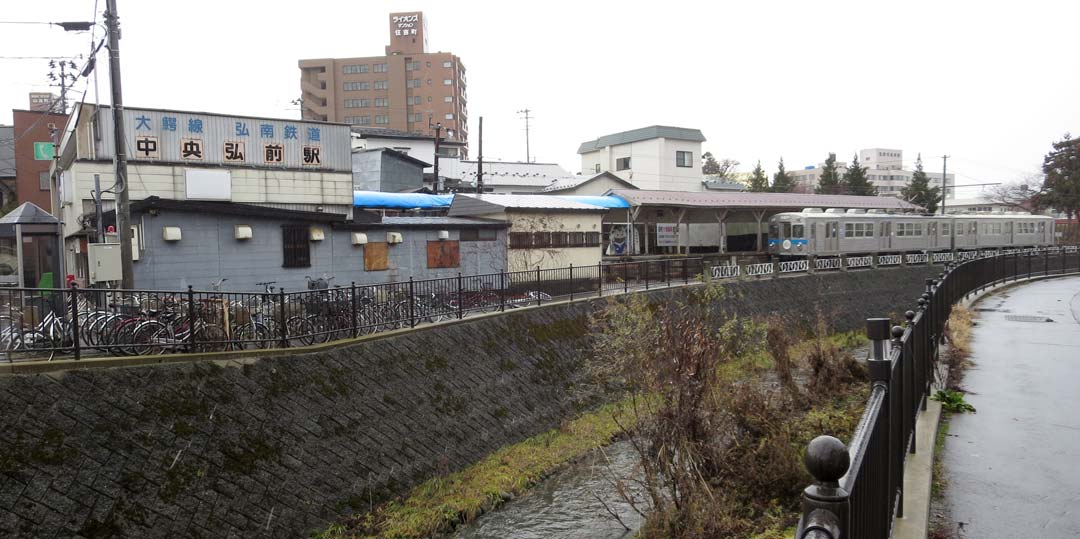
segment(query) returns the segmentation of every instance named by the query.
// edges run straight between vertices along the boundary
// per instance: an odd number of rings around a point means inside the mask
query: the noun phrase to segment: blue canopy
[[[354,206],[360,208],[383,209],[443,209],[449,208],[454,195],[435,195],[419,193],[395,193],[371,191],[354,191]]]
[[[630,208],[630,204],[623,199],[616,196],[606,195],[608,196],[557,196],[559,198],[610,209],[619,208]]]

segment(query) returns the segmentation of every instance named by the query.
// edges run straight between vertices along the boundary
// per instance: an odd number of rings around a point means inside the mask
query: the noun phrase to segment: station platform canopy
[[[757,210],[780,211],[798,210],[810,208],[879,209],[898,211],[915,211],[923,209],[918,206],[894,197],[838,195],[826,195],[795,193],[725,192],[692,192],[645,190],[630,190],[616,189],[607,193],[627,201],[631,207],[647,206],[675,208]]]

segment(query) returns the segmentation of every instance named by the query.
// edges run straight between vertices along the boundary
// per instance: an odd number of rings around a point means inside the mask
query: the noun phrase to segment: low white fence
[[[755,276],[768,275],[773,273],[773,263],[760,263],[758,264],[751,264],[746,266],[746,275],[751,276]]]
[[[902,255],[879,255],[878,260],[878,265],[883,266],[896,265],[900,265],[902,261]]]
[[[873,264],[873,256],[863,256],[861,257],[850,257],[846,259],[846,266],[849,268],[854,268],[871,267]]]
[[[842,268],[842,259],[838,258],[819,258],[815,260],[815,269],[820,270],[838,270]]]
[[[934,263],[946,262],[950,262],[954,260],[954,255],[950,251],[945,253],[933,253],[931,258]]]
[[[734,278],[740,276],[740,266],[736,265],[719,265],[711,267],[711,274],[714,279]]]
[[[779,270],[781,273],[802,272],[808,271],[809,267],[809,260],[802,260],[779,262]]]
[[[908,264],[918,264],[927,263],[929,258],[927,254],[923,253],[921,254],[909,254],[905,255],[905,262]]]

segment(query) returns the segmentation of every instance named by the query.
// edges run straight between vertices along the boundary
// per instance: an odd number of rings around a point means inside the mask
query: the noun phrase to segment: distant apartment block
[[[301,72],[302,111],[303,119],[343,123],[358,126],[389,129],[434,137],[436,124],[442,124],[442,139],[467,144],[467,101],[465,67],[456,55],[446,52],[428,52],[426,22],[421,12],[390,13],[389,20],[390,44],[386,47],[384,55],[351,58],[306,59],[298,61]]]
[[[666,126],[652,126],[608,135],[580,144],[578,152],[581,157],[582,174],[610,172],[640,189],[678,191],[703,191],[703,176],[701,172],[701,143],[706,140],[700,130]]]
[[[903,165],[903,151],[898,149],[872,148],[858,151],[860,166],[867,168],[867,177],[876,188],[879,195],[900,196],[901,189],[909,183],[914,173],[913,166],[906,170]],[[801,170],[788,170],[789,174],[796,180],[797,191],[812,193],[820,178],[824,162],[814,166],[808,166]],[[930,170],[929,163],[924,161],[924,171],[927,175],[931,187],[942,187],[942,173]],[[838,173],[843,174],[848,170],[847,161],[837,161]],[[955,182],[955,176],[947,173],[947,180],[950,187],[950,195]]]

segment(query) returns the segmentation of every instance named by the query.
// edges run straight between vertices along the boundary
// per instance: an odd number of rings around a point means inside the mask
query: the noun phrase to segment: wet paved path
[[[1080,537],[1080,276],[1034,282],[990,295],[974,306],[979,316],[973,339],[972,358],[976,365],[967,372],[963,385],[971,392],[966,399],[977,408],[977,413],[954,415],[945,447],[944,467],[947,480],[946,497],[952,521],[963,523],[958,538]]]

